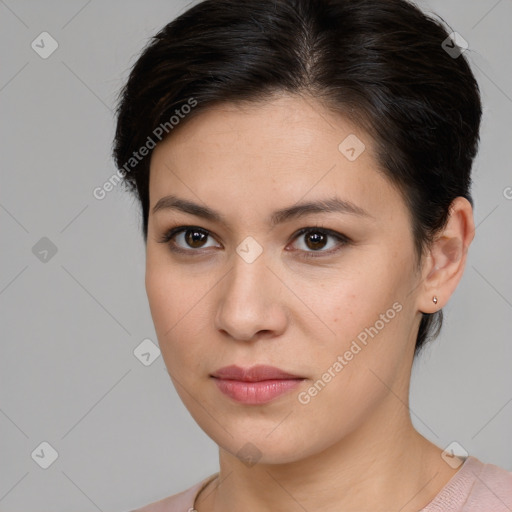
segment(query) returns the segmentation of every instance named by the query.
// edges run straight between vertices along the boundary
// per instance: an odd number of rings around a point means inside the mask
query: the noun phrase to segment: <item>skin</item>
[[[413,512],[425,506],[457,472],[441,459],[441,449],[419,434],[412,425],[408,406],[411,369],[421,312],[433,313],[445,305],[463,274],[468,248],[475,234],[471,204],[461,196],[453,202],[449,222],[423,258],[421,269],[416,264],[410,216],[400,193],[379,170],[371,138],[358,127],[324,109],[315,99],[282,94],[262,103],[222,105],[191,118],[153,150],[150,168],[150,210],[162,197],[172,194],[210,208],[225,216],[226,225],[171,208],[149,214],[147,249],[146,286],[151,312],[165,364],[181,399],[197,423],[219,446],[220,477],[206,487],[195,502],[198,512],[236,510],[282,512],[302,508],[309,511],[363,510]],[[266,363],[305,378],[298,388],[264,405],[239,404],[220,392],[209,374],[232,363],[244,367]],[[307,391],[366,328],[374,325],[397,301],[403,308],[305,405],[298,400],[299,391]],[[335,197],[353,202],[370,215],[365,217],[347,213],[311,213],[271,227],[268,221],[271,212],[302,202]],[[203,242],[190,246],[181,232],[173,241],[188,254],[172,253],[170,244],[159,241],[172,226],[194,226],[210,232]],[[354,161],[349,161],[337,147],[351,133],[365,143],[367,149]],[[248,235],[255,239],[264,252],[249,264],[235,250]],[[329,235],[319,247],[310,243],[316,227],[330,229],[351,239],[345,246]],[[260,450],[257,464],[249,466],[237,452],[249,442]],[[299,228],[312,227],[312,232],[294,237]],[[319,257],[306,259],[305,252]]]

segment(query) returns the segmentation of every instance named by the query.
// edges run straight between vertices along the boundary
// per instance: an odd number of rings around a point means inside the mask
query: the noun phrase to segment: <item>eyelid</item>
[[[175,236],[183,232],[190,230],[196,230],[205,233],[208,237],[215,238],[209,230],[198,226],[192,225],[181,225],[181,224],[170,228],[164,232],[164,234],[156,241],[159,243],[165,243],[171,245],[170,243]],[[185,249],[175,245],[174,244],[171,248],[172,251],[182,253],[184,254],[201,253],[201,249],[192,249],[194,248]]]
[[[340,251],[343,247],[352,243],[352,239],[341,233],[319,225],[313,225],[299,229],[291,236],[290,241],[297,239],[307,232],[320,232],[339,241],[336,248],[324,251],[321,250],[317,251],[308,251],[296,250],[302,253],[301,257],[307,258],[328,257],[333,255]]]
[[[311,225],[297,230],[290,238],[287,245],[304,234],[311,232],[320,232],[337,240],[338,242],[338,247],[325,251],[305,251],[298,249],[294,251],[302,252],[304,258],[313,257],[329,256],[337,252],[344,246],[351,244],[352,240],[344,234],[319,225]],[[156,242],[169,244],[176,235],[189,230],[196,230],[204,233],[209,237],[215,238],[210,230],[194,225],[180,225],[169,228]],[[202,248],[196,249],[191,248],[187,249],[174,245],[170,249],[174,252],[190,255],[195,254],[201,255],[203,253]]]

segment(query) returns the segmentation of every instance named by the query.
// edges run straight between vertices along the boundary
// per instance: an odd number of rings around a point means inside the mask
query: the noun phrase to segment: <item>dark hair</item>
[[[127,186],[139,199],[142,209],[142,227],[146,244],[149,208],[149,166],[152,147],[175,127],[172,117],[182,124],[205,109],[223,102],[266,101],[276,92],[310,95],[331,110],[355,122],[372,137],[380,168],[402,194],[409,209],[418,262],[448,218],[450,205],[457,196],[465,197],[473,205],[470,191],[472,162],[478,149],[481,112],[480,91],[468,63],[442,24],[404,0],[216,0],[206,0],[197,4],[167,25],[153,37],[132,68],[126,84],[120,92],[113,155]],[[416,355],[426,342],[439,334],[443,317],[440,310],[433,314],[423,314],[416,341]],[[134,154],[144,146],[150,149],[147,157],[134,159]]]

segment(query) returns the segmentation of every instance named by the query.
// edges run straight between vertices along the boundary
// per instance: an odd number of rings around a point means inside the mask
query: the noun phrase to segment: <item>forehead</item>
[[[284,95],[265,102],[248,104],[223,104],[202,112],[190,119],[155,148],[151,157],[150,174],[150,209],[166,194],[184,196],[195,201],[199,199],[217,209],[224,209],[230,203],[239,207],[265,210],[289,205],[303,199],[311,200],[334,195],[351,201],[367,211],[376,213],[393,207],[400,198],[398,192],[380,170],[373,149],[374,143],[364,131],[346,119],[326,110],[315,99]]]
[[[189,120],[185,118],[184,123],[157,147],[153,153],[154,160],[167,148],[171,147],[177,157],[180,151],[189,151],[192,145],[195,149],[197,155],[207,153],[213,148],[228,155],[232,158],[239,156],[242,160],[246,154],[261,159],[268,155],[274,157],[280,153],[286,153],[289,159],[295,157],[302,159],[315,156],[317,152],[331,145],[333,160],[337,160],[339,139],[351,134],[356,135],[365,143],[367,152],[372,151],[373,141],[357,126],[340,116],[328,111],[312,98],[293,95],[277,94],[265,101],[240,103],[225,103],[208,108],[200,112]],[[236,141],[242,142],[243,146],[231,146]],[[196,155],[187,155],[192,158]]]

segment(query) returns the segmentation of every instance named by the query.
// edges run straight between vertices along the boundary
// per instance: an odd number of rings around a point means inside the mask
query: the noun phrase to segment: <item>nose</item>
[[[223,285],[219,290],[219,298],[215,320],[215,327],[224,334],[236,340],[249,341],[262,337],[276,337],[285,331],[288,320],[287,309],[283,301],[283,285],[280,280],[267,265],[263,255],[249,264],[236,254],[234,261],[234,265],[223,281]]]

